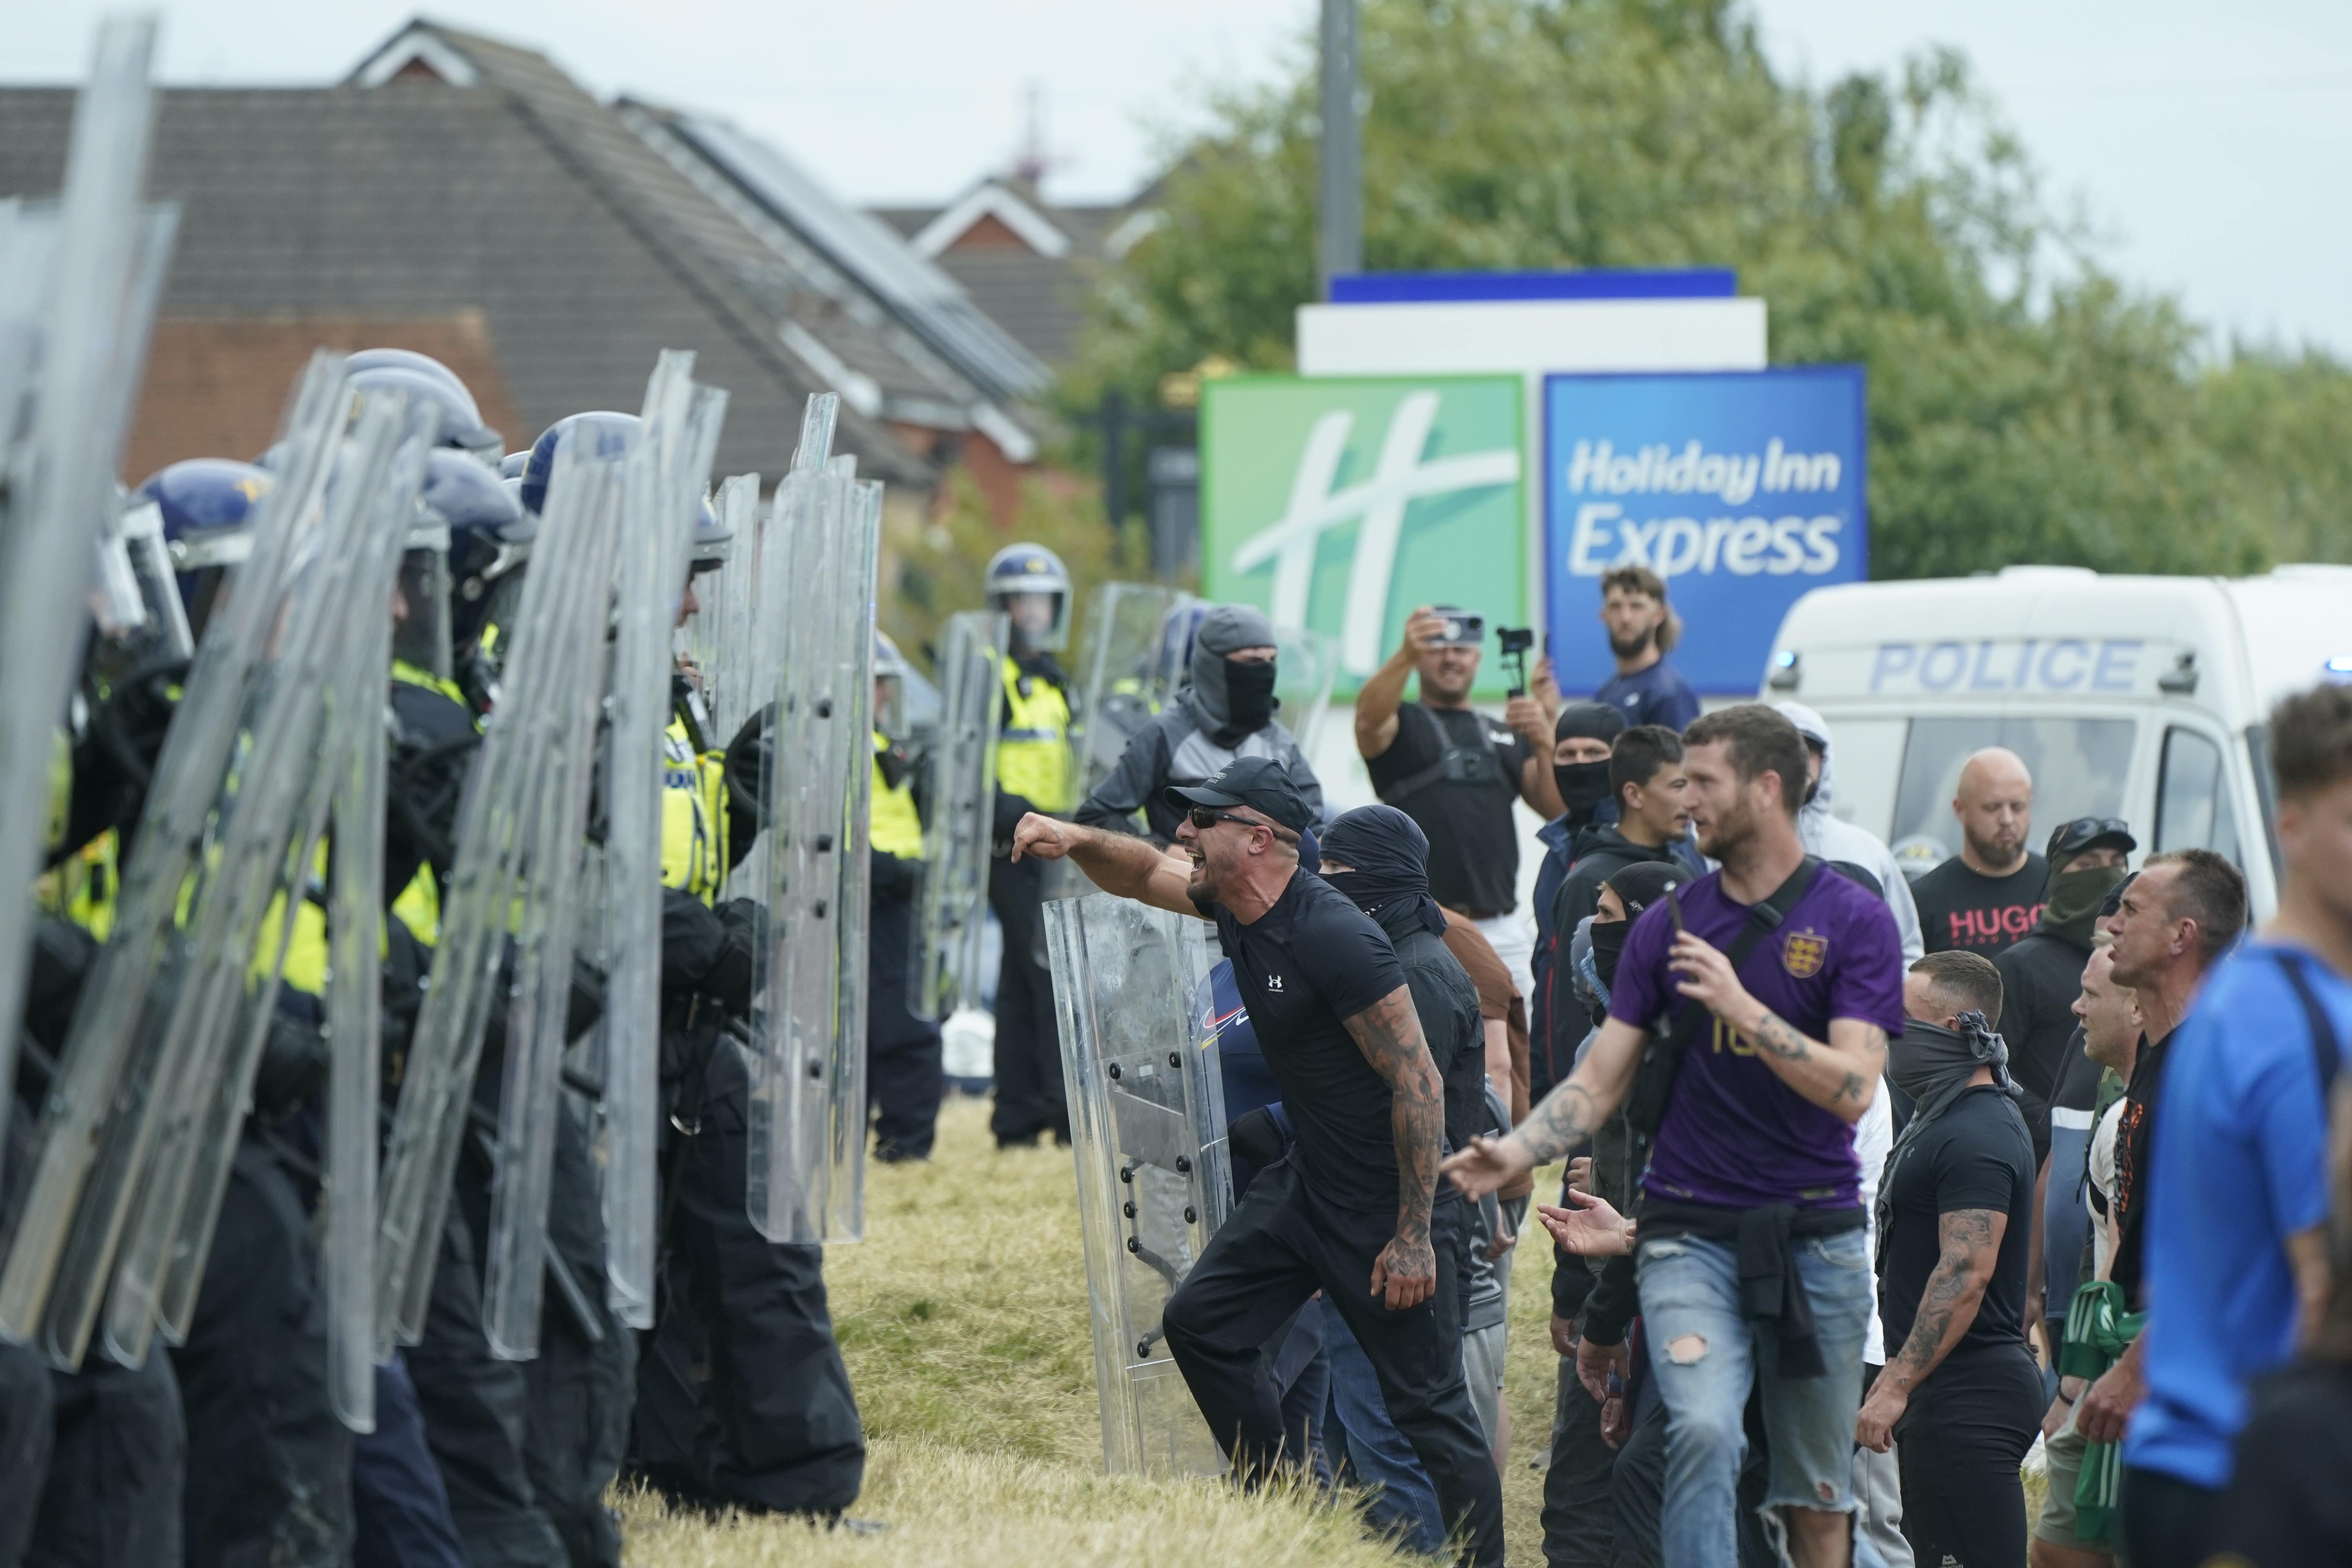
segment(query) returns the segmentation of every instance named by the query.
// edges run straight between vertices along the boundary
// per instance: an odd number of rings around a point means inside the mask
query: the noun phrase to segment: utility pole
[[[1320,132],[1317,253],[1319,292],[1328,301],[1332,277],[1361,270],[1361,195],[1360,128],[1356,107],[1358,86],[1358,0],[1321,0],[1319,37]]]

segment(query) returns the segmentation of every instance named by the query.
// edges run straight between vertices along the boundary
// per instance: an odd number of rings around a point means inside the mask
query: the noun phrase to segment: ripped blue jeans
[[[1651,1363],[1668,1416],[1662,1536],[1663,1560],[1679,1568],[1737,1568],[1736,1486],[1745,1450],[1744,1414],[1752,1384],[1760,1384],[1762,1416],[1770,1453],[1764,1522],[1767,1540],[1781,1540],[1780,1510],[1790,1506],[1849,1514],[1853,1511],[1852,1456],[1874,1288],[1864,1231],[1858,1230],[1798,1241],[1798,1272],[1810,1298],[1827,1374],[1811,1379],[1781,1375],[1774,1335],[1758,1333],[1741,1313],[1736,1252],[1731,1245],[1682,1236],[1641,1242],[1637,1259],[1640,1299]],[[1855,1568],[1884,1568],[1865,1539],[1855,1540]]]

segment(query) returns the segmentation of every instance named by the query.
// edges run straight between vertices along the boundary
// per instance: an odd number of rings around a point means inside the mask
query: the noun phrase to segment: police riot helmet
[[[479,640],[483,628],[520,584],[521,567],[536,531],[536,520],[524,510],[516,493],[520,481],[499,479],[481,465],[455,453],[429,453],[421,504],[426,516],[447,531],[448,634],[454,649],[468,649]]]
[[[162,533],[191,630],[199,637],[226,574],[250,557],[260,503],[274,483],[271,474],[258,466],[223,458],[192,458],[172,464],[145,480],[137,495],[156,504],[161,513]]]
[[[698,501],[691,542],[690,573],[697,574],[718,568],[725,563],[734,537],[732,530],[719,514],[707,496]]]
[[[908,667],[893,638],[878,628],[874,631],[873,679],[875,687],[874,727],[894,739],[906,734],[906,692]]]
[[[422,405],[436,409],[438,417],[433,438],[436,447],[460,449],[487,464],[491,455],[503,449],[499,433],[484,425],[470,393],[444,368],[438,374],[404,364],[383,363],[352,370],[348,383],[353,393],[400,392],[407,395],[413,406]]]
[[[1013,641],[1032,650],[1058,650],[1066,645],[1071,595],[1071,579],[1057,555],[1041,545],[1019,542],[997,552],[989,562],[984,574],[984,590],[990,608],[1010,611],[1012,597],[1029,595],[1051,595],[1051,621],[1043,628],[1024,627],[1018,616],[1013,616]]]
[[[522,470],[520,498],[524,508],[535,516],[542,511],[559,447],[569,438],[593,438],[600,454],[615,455],[641,423],[637,416],[614,411],[587,411],[565,416],[549,426],[533,443]]]

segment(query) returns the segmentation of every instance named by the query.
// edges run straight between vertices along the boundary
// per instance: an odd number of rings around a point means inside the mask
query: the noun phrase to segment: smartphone
[[[1677,885],[1669,883],[1664,889],[1664,898],[1668,908],[1670,920],[1678,936],[1686,931],[1677,895]]]

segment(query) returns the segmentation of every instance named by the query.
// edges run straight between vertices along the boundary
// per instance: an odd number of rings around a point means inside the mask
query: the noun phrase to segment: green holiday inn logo
[[[1211,381],[1202,387],[1201,498],[1203,591],[1212,599],[1258,605],[1278,626],[1303,626],[1335,637],[1340,648],[1339,695],[1350,694],[1393,651],[1414,605],[1446,602],[1485,616],[1488,626],[1526,621],[1521,382],[1515,376],[1360,378],[1263,376]],[[1500,697],[1508,683],[1491,649],[1480,673],[1479,695]]]

